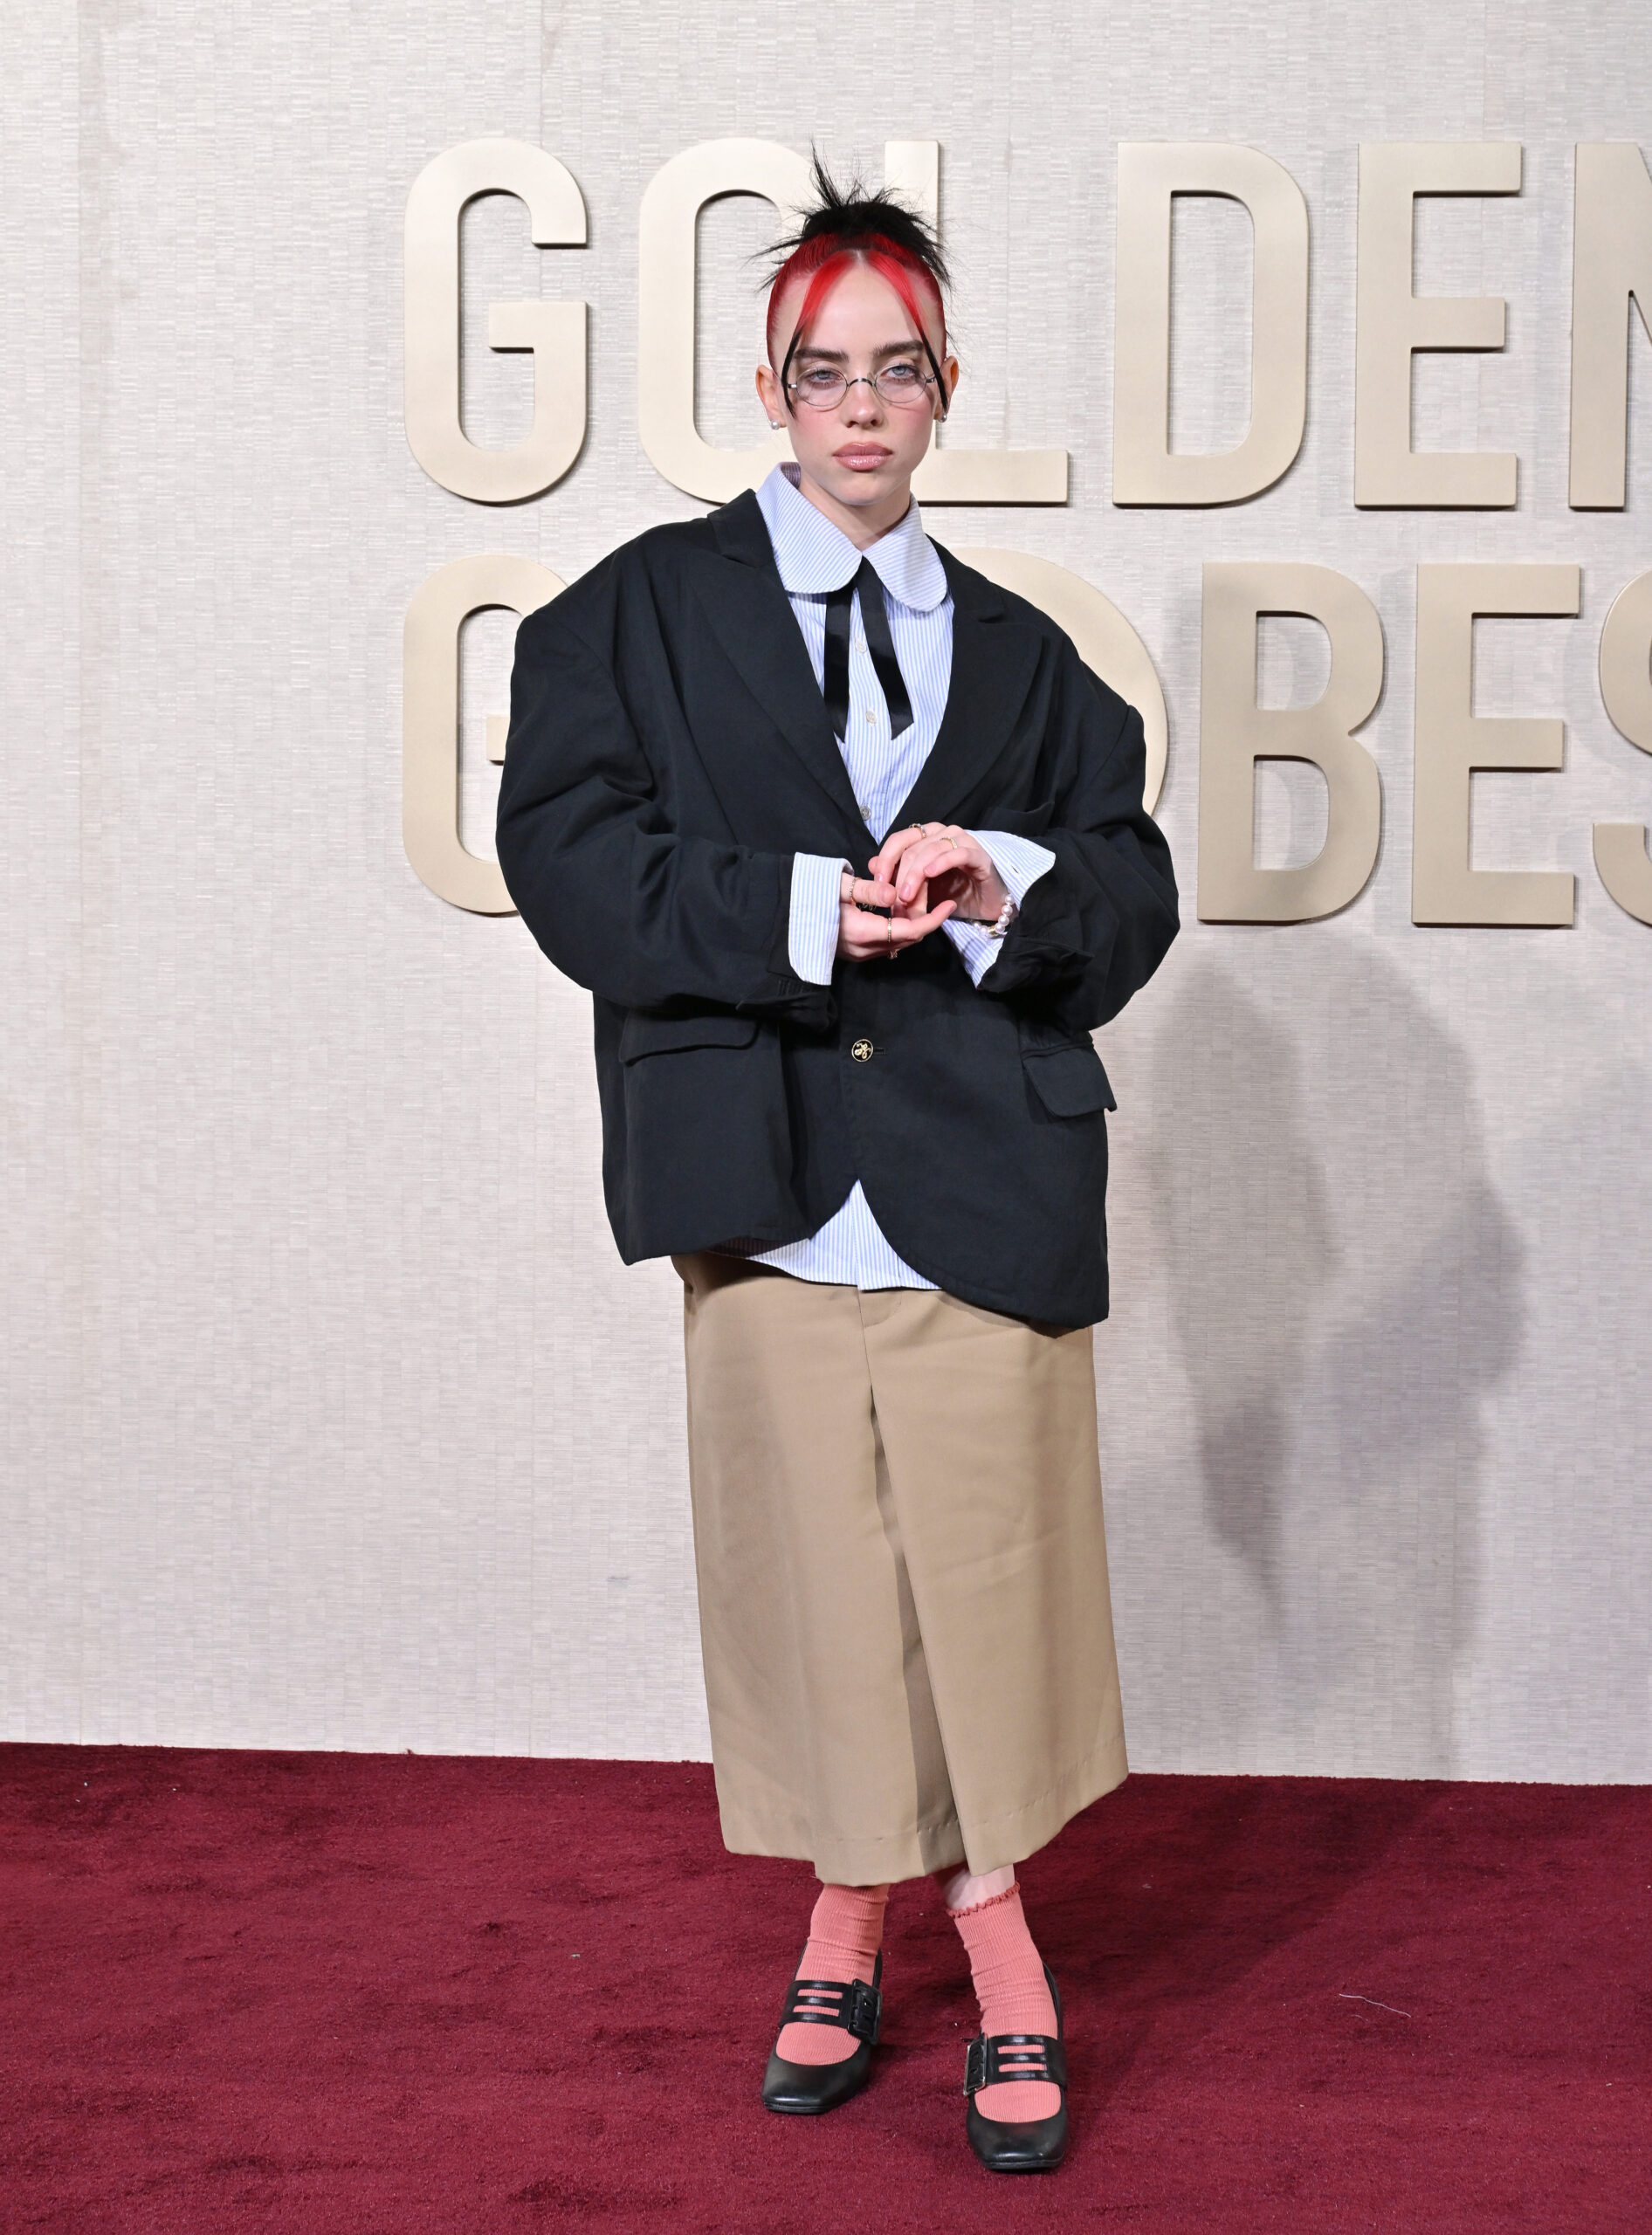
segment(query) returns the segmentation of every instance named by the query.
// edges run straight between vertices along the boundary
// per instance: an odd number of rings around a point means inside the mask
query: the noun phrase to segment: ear
[[[784,425],[788,413],[787,401],[773,368],[766,362],[758,366],[755,372],[755,386],[759,400],[772,428],[777,430]]]
[[[959,380],[960,368],[957,357],[949,354],[942,361],[940,368],[945,387],[945,402],[937,396],[933,416],[937,422],[944,421],[948,415]]]

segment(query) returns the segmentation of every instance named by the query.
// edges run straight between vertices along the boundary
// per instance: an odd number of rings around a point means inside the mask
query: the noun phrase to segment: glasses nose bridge
[[[839,403],[839,409],[864,412],[870,410],[879,415],[888,409],[887,402],[877,383],[876,373],[864,375],[844,376],[844,390]],[[866,399],[856,397],[854,390],[864,384],[869,392]]]

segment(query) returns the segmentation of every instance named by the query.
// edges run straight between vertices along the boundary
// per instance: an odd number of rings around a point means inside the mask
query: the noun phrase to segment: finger
[[[937,929],[954,912],[957,903],[946,900],[924,916],[892,918],[893,943],[897,947],[914,944]]]
[[[870,877],[852,880],[849,897],[850,901],[863,907],[873,906],[887,908],[895,904],[897,895],[893,884]]]
[[[878,960],[914,943],[933,927],[928,918],[897,916],[863,916],[856,918],[852,928],[845,926],[841,943],[842,951],[856,960]]]
[[[923,836],[915,826],[909,826],[888,835],[883,842],[878,855],[871,864],[871,873],[876,877],[888,877],[908,849],[922,842]]]
[[[892,863],[899,859],[908,848],[923,841],[927,833],[912,823],[888,832],[880,845],[880,856]]]
[[[907,884],[950,869],[963,866],[968,858],[965,846],[953,841],[949,834],[936,834],[914,846],[905,856],[893,881],[903,891]]]
[[[919,882],[955,869],[977,877],[988,865],[984,852],[964,835],[954,839],[948,833],[923,842],[907,856],[895,881],[899,897],[906,900],[915,896]]]
[[[845,948],[857,955],[883,952],[890,942],[890,925],[902,920],[886,916],[858,913],[851,916],[842,927],[841,940]]]

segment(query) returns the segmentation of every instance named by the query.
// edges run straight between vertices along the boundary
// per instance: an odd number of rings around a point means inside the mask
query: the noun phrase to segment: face
[[[927,451],[933,423],[942,413],[929,359],[909,313],[893,288],[872,267],[855,262],[834,285],[788,368],[789,397],[781,397],[776,368],[759,368],[758,391],[770,418],[786,426],[802,476],[836,508],[871,517],[896,519],[905,510],[912,475]],[[889,372],[891,386],[901,377],[896,368],[912,368],[914,402],[888,402],[863,376],[829,409],[817,409],[808,400],[809,389],[836,372],[850,377]],[[800,280],[782,300],[777,324],[777,352],[782,361],[808,284]],[[943,346],[937,320],[927,337],[946,379],[948,401],[957,379],[956,360],[941,355]]]

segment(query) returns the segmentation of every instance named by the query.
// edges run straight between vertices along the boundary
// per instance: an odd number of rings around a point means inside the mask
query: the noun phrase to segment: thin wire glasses
[[[938,394],[942,420],[947,416],[948,400],[939,362],[926,336],[920,337],[923,354],[930,367],[930,375],[924,375],[915,362],[902,359],[892,361],[872,375],[848,377],[841,370],[826,365],[810,366],[795,383],[789,379],[793,360],[804,339],[801,327],[794,332],[781,369],[780,382],[789,409],[794,396],[817,411],[836,409],[851,386],[864,380],[885,402],[898,409],[911,408],[926,400],[932,389]]]
[[[869,385],[885,405],[896,409],[910,409],[926,402],[937,383],[913,362],[898,359],[869,375],[849,376],[838,368],[823,365],[809,367],[788,387],[788,393],[814,410],[831,410],[840,406],[851,386],[863,383]]]

